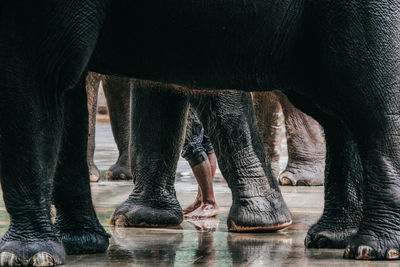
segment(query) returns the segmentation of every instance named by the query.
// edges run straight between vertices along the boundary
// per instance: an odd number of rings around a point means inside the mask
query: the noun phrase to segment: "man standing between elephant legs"
[[[216,169],[216,156],[213,148],[207,135],[205,135],[204,130],[200,122],[194,113],[192,109],[189,110],[185,141],[182,153],[182,157],[186,159],[191,167],[198,184],[198,193],[194,202],[183,210],[185,218],[199,218],[214,217],[219,213],[219,209],[216,203],[213,190],[213,181]]]

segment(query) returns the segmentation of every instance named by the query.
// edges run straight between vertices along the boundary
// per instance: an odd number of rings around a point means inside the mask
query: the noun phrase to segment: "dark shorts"
[[[181,156],[186,159],[191,167],[193,167],[199,164],[208,159],[208,154],[214,153],[214,149],[212,145],[208,136],[206,135],[202,126],[196,115],[193,112],[191,108],[189,111],[186,129],[186,133],[185,140]]]

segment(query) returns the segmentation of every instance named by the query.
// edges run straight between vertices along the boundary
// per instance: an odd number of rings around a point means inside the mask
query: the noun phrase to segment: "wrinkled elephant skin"
[[[257,125],[271,165],[273,176],[279,178],[280,185],[323,185],[325,164],[325,141],[321,128],[317,122],[294,107],[282,92],[276,91],[274,92],[264,92],[252,93]],[[127,180],[132,179],[130,158],[131,154],[130,136],[131,136],[130,98],[132,88],[139,85],[134,79],[130,79],[93,73],[89,73],[87,77],[87,86],[89,117],[88,161],[91,181],[96,182],[99,178],[99,172],[93,161],[96,112],[98,87],[101,80],[104,89],[110,116],[110,120],[114,137],[118,147],[119,155],[117,162],[109,168],[106,174],[106,180]],[[281,146],[281,136],[284,126],[286,129],[287,143],[289,156],[287,165],[281,174],[279,162]],[[164,89],[169,89],[167,84]]]
[[[0,124],[1,182],[5,204],[11,217],[9,229],[0,241],[0,255],[2,266],[15,265],[19,262],[52,265],[63,263],[65,248],[67,253],[91,253],[104,251],[108,244],[108,237],[98,222],[91,201],[87,158],[88,115],[84,81],[86,70],[185,86],[178,89],[183,95],[159,90],[138,90],[134,92],[133,111],[148,111],[144,105],[152,105],[151,113],[142,115],[150,120],[132,122],[133,146],[142,157],[134,157],[135,168],[154,178],[155,184],[138,183],[131,195],[119,208],[119,222],[129,224],[153,223],[153,212],[169,224],[179,223],[182,212],[174,201],[163,202],[160,210],[160,200],[173,199],[174,191],[167,176],[175,172],[177,156],[176,147],[180,144],[188,100],[183,94],[189,88],[218,90],[234,88],[245,91],[283,90],[293,104],[313,117],[324,127],[327,144],[327,164],[324,214],[315,227],[311,228],[305,243],[311,247],[347,246],[343,257],[358,259],[400,259],[400,149],[399,145],[400,83],[400,3],[396,1],[357,0],[351,1],[295,1],[289,0],[221,1],[160,1],[126,0],[26,1],[2,0],[0,11]],[[238,156],[246,166],[251,160],[254,182],[234,181],[228,182],[234,194],[230,218],[241,218],[229,224],[230,229],[247,229],[287,221],[285,213],[267,213],[285,208],[275,182],[269,184],[260,170],[269,170],[257,145],[249,156],[245,147],[238,147]],[[233,111],[218,119],[239,119],[250,111],[233,105],[227,109]],[[54,227],[50,220],[50,195],[58,211]],[[155,132],[145,136],[140,132],[166,126],[166,136]],[[249,96],[244,93],[237,93],[235,102],[250,103]],[[244,127],[223,130],[223,135],[229,139],[231,133]],[[250,131],[251,141],[262,142]],[[160,162],[164,155],[170,156],[168,162]],[[141,204],[142,196],[152,201]],[[155,125],[147,125],[151,119],[156,119]],[[141,101],[154,97],[156,102]],[[267,214],[262,217],[252,215],[261,213]],[[260,207],[250,210],[245,207]]]

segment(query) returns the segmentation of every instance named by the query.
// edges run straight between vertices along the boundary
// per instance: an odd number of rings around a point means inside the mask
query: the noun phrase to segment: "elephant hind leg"
[[[349,124],[352,129],[358,145],[363,169],[364,192],[363,207],[363,215],[356,234],[352,236],[344,253],[344,258],[352,258],[361,260],[400,259],[400,178],[400,149],[399,145],[400,111],[398,104],[400,96],[397,87],[392,90],[393,94],[389,99],[387,96],[379,98],[375,95],[377,105],[372,107],[364,102],[358,110],[362,115],[355,113]],[[370,126],[372,120],[374,125]]]
[[[257,127],[259,132],[267,154],[267,157],[270,161],[272,173],[277,180],[280,173],[280,166],[279,162],[280,158],[281,142],[281,136],[283,132],[284,122],[284,118],[281,103],[280,105],[279,98],[272,92],[253,92],[252,95]]]
[[[291,91],[285,92],[293,103],[305,112],[317,120],[324,128],[326,139],[326,155],[325,182],[324,209],[323,214],[316,224],[310,227],[305,239],[305,246],[311,248],[341,248],[345,247],[347,243],[357,230],[363,213],[363,186],[362,163],[360,158],[358,145],[350,128],[336,117],[324,111],[318,106],[307,96]]]
[[[109,168],[106,174],[106,180],[132,180],[131,165],[131,151],[130,147],[131,131],[131,92],[133,84],[133,79],[110,76],[103,76],[102,82],[107,102],[113,135],[118,148],[119,154],[117,162]]]
[[[400,49],[396,44],[400,44],[400,35],[397,29],[400,21],[398,16],[394,16],[390,23],[381,13],[400,14],[400,6],[391,2],[382,2],[380,6],[380,15],[375,13],[376,9],[372,8],[365,9],[360,5],[352,11],[340,15],[345,20],[353,18],[356,13],[361,19],[352,26],[365,29],[362,35],[354,34],[354,31],[347,32],[341,31],[334,32],[327,30],[321,40],[332,40],[325,46],[331,48],[324,59],[324,73],[320,75],[331,80],[325,80],[326,85],[334,85],[324,92],[331,93],[325,94],[326,102],[318,104],[330,108],[338,118],[344,122],[356,141],[362,166],[363,184],[363,213],[356,234],[351,237],[344,252],[344,257],[361,260],[371,260],[400,259],[400,138],[399,134],[400,124],[400,75]],[[332,7],[332,17],[339,11]],[[320,29],[328,29],[327,25],[321,24]],[[344,51],[344,47],[352,47],[351,51]],[[338,54],[331,52],[340,50],[344,52]],[[383,30],[394,34],[382,34]],[[327,21],[331,21],[331,17],[327,17]],[[330,102],[330,106],[323,105]]]
[[[281,185],[303,185],[307,186],[314,185],[323,185],[324,180],[325,160],[326,151],[324,134],[320,125],[314,119],[297,109],[281,91],[274,91],[274,94],[278,97],[284,113],[286,130],[288,157],[288,162],[286,167],[279,177],[279,181]]]
[[[61,143],[53,186],[53,197],[57,212],[55,223],[56,230],[64,245],[67,254],[82,254],[103,252],[107,249],[109,242],[109,236],[101,225],[96,216],[92,203],[86,152],[88,131],[88,116],[86,105],[87,101],[85,91],[85,78],[75,88],[64,93],[64,123]]]
[[[362,191],[363,181],[362,172],[363,170],[358,147],[355,140],[346,125],[327,115],[321,122],[325,129],[327,145],[327,168],[325,182],[325,201],[323,214],[319,221],[310,228],[305,239],[305,246],[309,248],[344,248],[349,240],[357,231],[362,215]]]
[[[88,103],[89,119],[88,147],[87,152],[87,160],[89,169],[90,181],[93,182],[97,182],[100,178],[100,172],[94,162],[95,142],[96,117],[97,111],[97,103],[98,93],[100,81],[100,75],[92,72],[87,75],[86,80],[86,87]]]

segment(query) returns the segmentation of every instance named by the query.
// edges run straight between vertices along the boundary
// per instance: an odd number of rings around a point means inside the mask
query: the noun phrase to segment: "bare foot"
[[[195,210],[199,207],[201,206],[202,202],[202,201],[201,197],[197,196],[194,202],[183,210],[183,213],[184,215],[189,213]]]
[[[184,215],[185,218],[205,218],[214,217],[219,214],[219,208],[216,204],[204,203],[202,202],[200,206],[198,208],[191,212]]]

